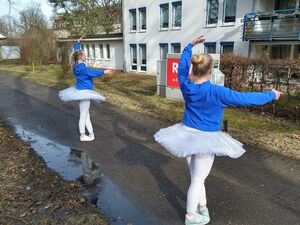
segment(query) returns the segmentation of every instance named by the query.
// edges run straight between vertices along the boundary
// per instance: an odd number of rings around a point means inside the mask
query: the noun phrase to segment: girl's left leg
[[[90,138],[91,137],[94,137],[93,127],[90,119],[90,113],[88,112],[86,119],[86,123],[85,124],[87,129],[89,133]]]

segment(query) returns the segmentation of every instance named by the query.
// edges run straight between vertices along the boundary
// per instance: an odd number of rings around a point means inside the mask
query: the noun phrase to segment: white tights
[[[187,213],[195,213],[198,205],[202,206],[206,206],[207,202],[206,197],[206,192],[204,183],[206,178],[209,174],[213,164],[214,159],[214,155],[205,155],[203,156],[194,155],[186,157],[191,177],[191,182],[187,195]]]
[[[80,114],[79,125],[79,131],[81,135],[85,134],[85,127],[86,127],[89,133],[92,134],[93,134],[93,130],[92,123],[91,123],[89,110],[90,106],[90,100],[81,100],[79,103]]]

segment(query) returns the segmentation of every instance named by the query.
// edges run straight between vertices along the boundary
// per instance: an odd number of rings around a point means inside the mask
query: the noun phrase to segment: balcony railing
[[[248,40],[300,40],[300,8],[295,9],[281,10],[276,10],[268,12],[260,13],[250,13],[246,14],[243,20],[244,24],[243,35],[243,40],[247,41]]]

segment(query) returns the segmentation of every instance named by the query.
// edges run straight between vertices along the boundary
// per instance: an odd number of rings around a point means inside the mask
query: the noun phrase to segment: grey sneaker
[[[201,211],[200,206],[199,204],[197,208],[197,213],[207,218],[208,220],[209,221],[210,221],[210,217],[208,209],[207,209],[203,211]]]
[[[185,219],[185,225],[203,225],[208,224],[210,220],[205,216],[198,214],[200,213],[196,213],[190,218],[186,216]]]

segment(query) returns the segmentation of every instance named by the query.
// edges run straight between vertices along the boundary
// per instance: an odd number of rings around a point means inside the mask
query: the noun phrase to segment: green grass
[[[174,100],[166,99],[156,95],[156,77],[143,75],[118,72],[111,76],[104,76],[94,80],[95,88],[106,96],[109,103],[117,107],[127,110],[132,110],[149,116],[158,118],[173,123],[181,121],[184,106],[183,102]],[[226,109],[224,119],[229,120],[229,131],[232,136],[238,139],[243,143],[261,147],[270,151],[277,152],[280,154],[295,158],[300,159],[300,126],[299,122],[288,119],[266,115],[242,109]],[[60,66],[56,65],[40,66],[36,67],[36,72],[33,73],[30,66],[18,65],[7,62],[0,62],[0,71],[6,72],[11,75],[16,76],[59,89],[73,85],[75,82],[74,77],[66,79]],[[289,101],[296,107],[300,104],[300,99],[297,97]]]

